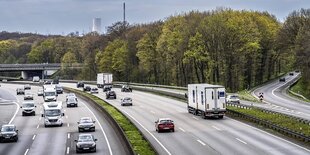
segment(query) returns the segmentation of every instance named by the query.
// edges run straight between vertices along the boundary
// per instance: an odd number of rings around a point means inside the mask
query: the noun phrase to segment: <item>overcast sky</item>
[[[301,8],[310,8],[310,0],[0,0],[0,31],[19,32],[28,32],[46,34],[67,34],[71,32],[77,31],[86,33],[89,32],[92,26],[92,19],[98,17],[102,19],[102,31],[113,23],[122,20],[123,16],[122,7],[124,1],[126,4],[126,19],[130,24],[137,23],[147,23],[158,20],[162,20],[171,15],[178,14],[195,10],[204,11],[216,9],[218,7],[227,7],[240,10],[244,9],[249,10],[267,11],[277,17],[279,21],[283,21],[288,14],[294,10],[297,10]]]

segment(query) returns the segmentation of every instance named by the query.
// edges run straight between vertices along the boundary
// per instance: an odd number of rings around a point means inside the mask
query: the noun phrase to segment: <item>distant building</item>
[[[100,34],[101,32],[101,18],[94,18],[93,21],[92,32],[96,32]]]

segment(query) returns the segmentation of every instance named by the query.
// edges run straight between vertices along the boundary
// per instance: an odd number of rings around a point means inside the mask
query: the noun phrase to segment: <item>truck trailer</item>
[[[98,88],[102,88],[106,85],[111,85],[112,87],[113,78],[113,74],[109,73],[98,73],[97,76],[97,86]]]
[[[224,117],[226,111],[225,86],[206,84],[189,84],[188,87],[188,112],[193,114],[196,115],[200,115],[202,118],[217,117],[221,119]]]

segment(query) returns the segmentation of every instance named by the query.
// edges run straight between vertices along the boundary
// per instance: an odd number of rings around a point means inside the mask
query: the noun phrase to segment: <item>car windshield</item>
[[[23,103],[23,107],[30,108],[30,107],[34,107],[34,104],[32,103]]]
[[[79,140],[77,141],[82,142],[89,142],[93,141],[93,139],[91,135],[80,135],[79,138]]]
[[[1,132],[10,132],[15,131],[14,126],[4,126],[3,128],[2,126]]]
[[[62,112],[58,109],[55,109],[51,110],[46,110],[45,113],[46,116],[59,116],[61,113]]]
[[[94,122],[90,119],[81,119],[81,121],[79,122],[84,123],[90,123]]]
[[[29,96],[33,95],[31,93],[26,93],[25,95]]]
[[[160,123],[163,124],[168,123],[172,123],[172,120],[160,120]]]
[[[45,96],[55,96],[57,94],[54,92],[45,92]]]
[[[69,99],[68,97],[68,102],[75,102],[76,101],[75,97],[70,97]]]
[[[97,91],[99,89],[96,88],[92,88],[93,91]]]
[[[238,99],[238,96],[234,95],[229,97],[232,99]]]
[[[129,101],[132,99],[130,98],[125,98],[122,100]]]

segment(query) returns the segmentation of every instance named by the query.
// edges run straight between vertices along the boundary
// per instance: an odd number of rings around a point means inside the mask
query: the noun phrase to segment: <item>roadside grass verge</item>
[[[238,94],[240,99],[243,100],[254,102],[260,102],[253,96],[252,95],[250,92],[251,91],[245,90],[241,90],[243,91],[239,91]]]
[[[310,125],[305,123],[299,122],[295,119],[286,115],[281,114],[277,113],[268,113],[263,111],[259,109],[254,108],[250,109],[245,109],[231,106],[227,106],[228,109],[231,110],[244,114],[256,117],[258,119],[260,119],[271,123],[290,130],[293,131],[300,133],[301,133],[306,136],[310,136]]]
[[[302,95],[307,98],[305,99],[299,96],[293,94],[288,91],[290,95],[291,95],[300,99],[307,102],[310,102],[309,98],[310,99],[309,93],[306,93],[304,89],[302,87],[302,82],[301,84],[300,80],[299,80],[289,89],[295,93]]]
[[[135,125],[131,123],[131,121],[118,110],[116,108],[109,104],[104,101],[98,97],[78,90],[68,88],[72,92],[74,92],[87,97],[103,107],[112,117],[119,125],[121,127],[130,143],[133,148],[134,152],[139,155],[156,155],[156,153],[149,143],[143,136]]]

